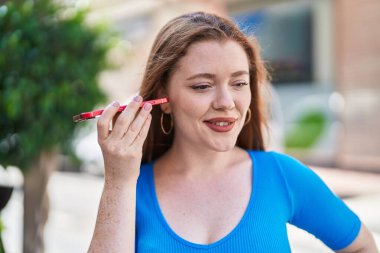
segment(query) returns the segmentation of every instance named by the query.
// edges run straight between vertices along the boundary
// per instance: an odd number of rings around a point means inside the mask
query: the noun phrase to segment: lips
[[[209,119],[204,121],[207,126],[212,130],[216,132],[227,132],[233,129],[236,119],[234,118],[228,117],[218,117],[220,118],[215,118]]]

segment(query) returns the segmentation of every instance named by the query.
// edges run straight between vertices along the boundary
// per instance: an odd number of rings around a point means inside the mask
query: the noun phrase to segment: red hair
[[[140,94],[145,100],[156,99],[160,89],[165,89],[171,74],[176,68],[176,64],[185,54],[190,45],[196,42],[205,41],[222,41],[231,40],[240,44],[248,56],[250,81],[251,99],[250,109],[251,111],[251,119],[249,123],[244,126],[237,139],[237,146],[247,149],[258,150],[265,150],[262,130],[262,126],[266,124],[264,104],[260,94],[261,86],[267,84],[268,75],[260,54],[259,46],[255,38],[248,38],[231,20],[212,14],[201,12],[184,14],[168,22],[157,35],[151,50],[147,63],[140,91]],[[156,159],[169,149],[172,144],[175,128],[170,135],[163,134],[160,124],[161,111],[159,107],[155,107],[152,111],[152,123],[146,140],[143,147],[143,157],[142,162],[146,163]]]

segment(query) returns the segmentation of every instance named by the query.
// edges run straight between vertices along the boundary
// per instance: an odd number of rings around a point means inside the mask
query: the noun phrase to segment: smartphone
[[[73,116],[73,121],[76,122],[80,122],[84,121],[98,117],[102,114],[104,110],[102,109],[100,110],[98,110],[90,112],[84,112],[78,115]],[[139,107],[143,107],[146,103],[148,103],[152,104],[152,106],[166,103],[168,102],[168,98],[162,98],[158,99],[147,101],[142,102],[141,106]],[[119,107],[118,112],[122,112],[127,106],[128,105],[124,105]]]

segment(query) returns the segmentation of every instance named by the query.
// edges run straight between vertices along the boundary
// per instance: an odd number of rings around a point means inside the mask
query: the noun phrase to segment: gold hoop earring
[[[251,112],[250,107],[247,112],[247,116],[248,120],[247,118],[244,124],[245,127],[250,121],[251,119]]]
[[[162,112],[161,117],[161,128],[162,132],[166,135],[168,135],[172,132],[173,128],[173,121],[171,113],[170,115],[169,113],[170,117],[170,128],[167,132],[164,128],[163,124],[164,112]]]

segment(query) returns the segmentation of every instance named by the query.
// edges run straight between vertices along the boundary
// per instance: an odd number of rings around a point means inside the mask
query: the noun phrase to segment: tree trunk
[[[48,219],[49,205],[47,190],[47,186],[50,175],[57,167],[57,157],[56,152],[50,151],[42,151],[37,160],[29,169],[25,174],[24,185],[24,214],[23,247],[23,253],[44,253],[44,227]]]

